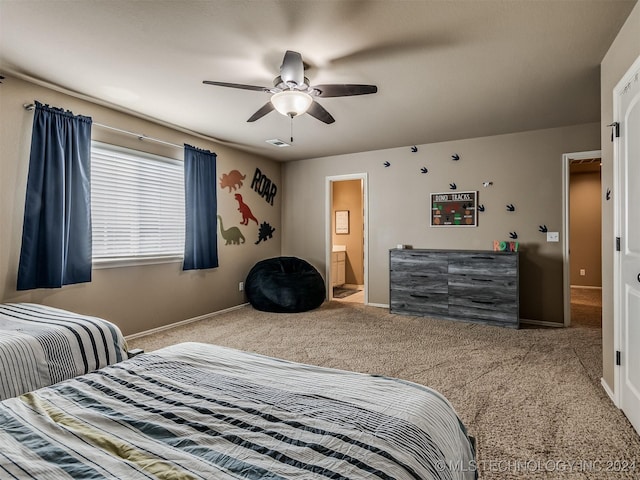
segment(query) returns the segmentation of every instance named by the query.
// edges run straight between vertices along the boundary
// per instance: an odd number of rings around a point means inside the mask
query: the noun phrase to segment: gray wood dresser
[[[414,315],[468,321],[515,328],[519,328],[519,261],[517,252],[472,251],[464,250],[391,249],[390,254],[390,312],[396,314]]]

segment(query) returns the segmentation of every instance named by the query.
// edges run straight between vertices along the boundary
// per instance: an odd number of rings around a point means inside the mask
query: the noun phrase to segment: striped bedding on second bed
[[[118,327],[110,322],[96,317],[86,316],[47,306],[27,303],[0,304],[0,400],[11,397],[113,364],[127,358],[126,343]]]

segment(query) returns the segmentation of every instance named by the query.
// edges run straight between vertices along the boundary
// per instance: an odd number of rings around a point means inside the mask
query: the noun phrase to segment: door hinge
[[[616,366],[620,366],[621,364],[621,353],[620,351],[616,351]]]
[[[615,247],[616,251],[621,251],[621,239],[620,237],[616,237],[615,243]]]
[[[614,122],[606,126],[613,128],[612,129],[611,134],[611,139],[612,143],[614,139],[614,135],[616,139],[617,138],[620,137],[620,123],[618,122]]]

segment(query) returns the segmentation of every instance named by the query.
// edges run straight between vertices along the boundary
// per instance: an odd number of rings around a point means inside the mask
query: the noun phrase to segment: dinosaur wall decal
[[[264,222],[260,225],[258,235],[258,240],[254,243],[258,245],[261,241],[265,241],[268,239],[272,238],[275,228],[271,226],[268,222]]]
[[[242,221],[239,223],[242,225],[248,225],[249,220],[254,220],[258,226],[259,223],[256,217],[252,213],[248,205],[243,202],[242,194],[235,194],[235,198],[239,204],[238,211],[240,211],[242,215]]]
[[[233,187],[234,191],[243,186],[242,180],[246,179],[246,175],[242,175],[238,170],[231,170],[228,174],[224,172],[220,180],[220,185],[221,189],[228,188],[230,193]]]
[[[245,238],[238,227],[233,226],[226,230],[225,230],[223,225],[223,221],[220,215],[216,215],[219,221],[220,227],[220,231],[221,235],[225,241],[225,245],[245,243]]]

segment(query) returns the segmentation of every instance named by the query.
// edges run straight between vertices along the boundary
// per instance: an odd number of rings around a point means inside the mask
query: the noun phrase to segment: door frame
[[[622,269],[622,256],[614,248],[613,271],[613,354],[621,349],[624,344],[621,313],[622,289],[621,281]],[[613,122],[620,122],[620,94],[631,81],[634,74],[640,67],[640,56],[638,56],[621,78],[612,91],[613,101]],[[613,180],[614,192],[620,192],[623,180],[620,163],[620,147],[618,138],[613,143]],[[623,381],[622,376],[622,366],[614,364],[614,383],[612,400],[619,409],[622,405],[621,385]],[[621,204],[623,200],[619,195],[614,195],[614,243],[616,237],[621,237],[623,221]],[[621,239],[621,248],[624,248],[624,239]]]
[[[364,256],[363,260],[364,292],[364,304],[368,305],[368,262],[369,239],[368,228],[369,221],[368,216],[368,190],[367,173],[344,174],[325,177],[325,263],[326,269],[325,273],[326,283],[326,298],[332,301],[333,295],[331,276],[332,232],[333,182],[353,180],[361,180],[362,184],[363,220],[363,244]]]
[[[562,235],[563,273],[563,305],[564,309],[563,314],[565,327],[570,326],[571,318],[571,291],[570,287],[571,283],[570,272],[570,254],[569,250],[570,240],[570,216],[569,212],[570,202],[570,164],[572,160],[582,160],[594,158],[602,158],[602,154],[601,150],[593,150],[591,151],[568,153],[563,154],[562,159],[563,194],[562,213]]]

